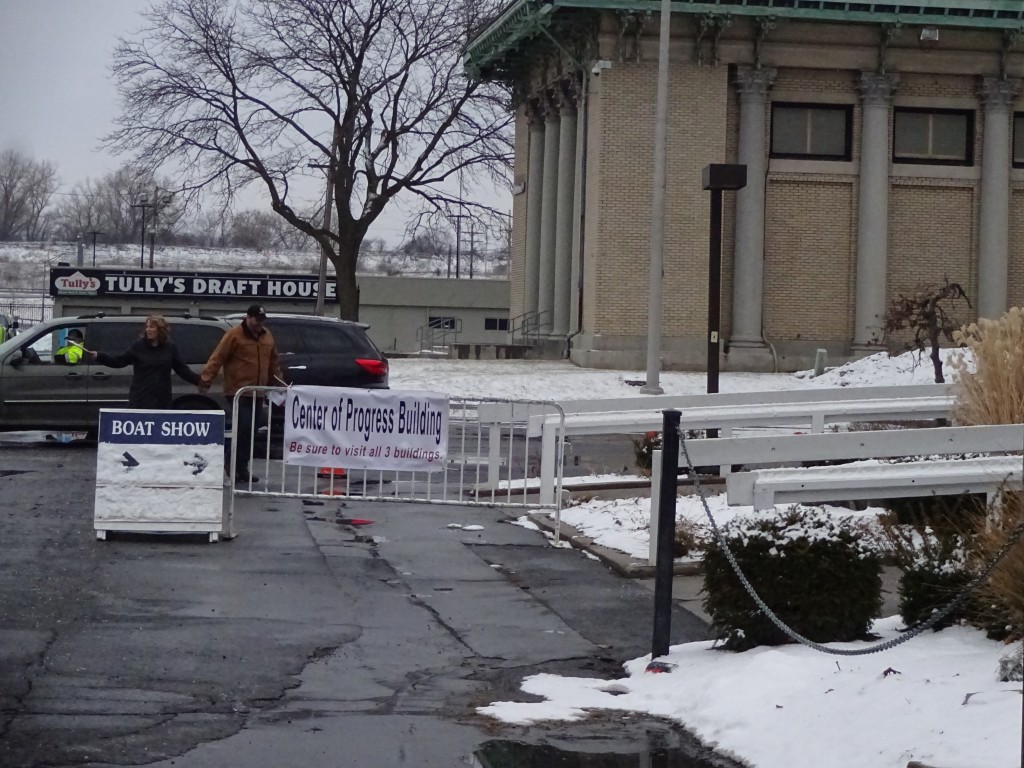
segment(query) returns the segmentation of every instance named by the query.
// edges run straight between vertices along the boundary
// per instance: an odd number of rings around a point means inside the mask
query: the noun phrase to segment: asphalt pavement
[[[650,651],[653,595],[639,580],[624,578],[605,562],[577,549],[552,547],[542,533],[511,524],[518,511],[452,505],[257,498],[238,499],[235,518],[236,539],[211,545],[204,537],[113,534],[100,543],[92,531],[95,445],[32,443],[0,445],[0,765],[9,768],[48,766],[294,766],[430,766],[481,765],[481,746],[496,739],[586,745],[598,740],[603,751],[641,754],[655,731],[663,744],[693,745],[680,728],[638,716],[604,715],[583,723],[509,727],[475,715],[475,707],[494,701],[527,698],[518,688],[523,677],[541,671],[608,678],[621,675],[621,663]],[[706,638],[706,623],[678,605],[672,618],[672,643]],[[347,522],[355,517],[374,521],[362,527]],[[727,765],[717,759],[689,766]]]

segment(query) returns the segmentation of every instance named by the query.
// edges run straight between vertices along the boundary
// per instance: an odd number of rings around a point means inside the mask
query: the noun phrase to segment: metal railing
[[[228,472],[234,479],[240,450],[246,453],[250,469],[261,481],[242,481],[234,486],[228,513],[229,531],[237,495],[300,498],[357,498],[361,500],[445,504],[553,510],[558,519],[562,495],[557,492],[553,503],[539,503],[540,440],[527,434],[530,420],[540,415],[555,416],[563,412],[555,402],[450,396],[448,414],[448,452],[442,470],[431,472],[322,468],[286,464],[280,458],[284,437],[280,418],[268,417],[264,397],[288,391],[282,387],[245,387],[236,394],[232,408],[232,426],[248,419],[253,439],[245,446],[232,439]],[[561,489],[562,463],[555,468],[557,489]]]
[[[438,324],[428,324],[421,326],[417,329],[417,343],[420,352],[447,352],[449,345],[455,343],[462,330],[462,318],[454,318],[452,323]]]
[[[552,317],[548,310],[542,311],[531,311],[523,313],[511,319],[510,326],[510,332],[513,344],[518,342],[526,344],[536,343],[542,334],[544,329],[552,327]]]

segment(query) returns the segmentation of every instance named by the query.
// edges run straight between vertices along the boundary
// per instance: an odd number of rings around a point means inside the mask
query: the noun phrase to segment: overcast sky
[[[112,53],[118,37],[133,35],[143,23],[140,13],[151,5],[147,0],[0,0],[0,150],[15,149],[35,159],[55,162],[64,193],[87,178],[96,179],[116,170],[125,160],[106,153],[100,146],[102,137],[112,130],[117,110],[117,93],[110,76]],[[396,245],[402,236],[403,218],[386,214],[369,233]],[[243,202],[246,207],[259,207],[261,196],[257,194]],[[495,204],[511,206],[507,194],[495,195]]]
[[[38,160],[54,161],[66,189],[88,177],[98,178],[116,169],[121,161],[99,150],[100,138],[111,129],[116,109],[116,92],[109,76],[110,57],[118,35],[130,34],[141,22],[137,12],[144,4],[135,0],[0,0],[0,149],[15,149]]]

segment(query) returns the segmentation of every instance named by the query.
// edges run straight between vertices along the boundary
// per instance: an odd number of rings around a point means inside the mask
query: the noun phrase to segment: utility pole
[[[339,129],[336,123],[332,139],[331,154],[328,164],[307,163],[307,167],[326,169],[326,185],[323,229],[329,234],[331,230],[331,212],[334,202],[335,160],[336,149],[339,142]],[[327,249],[322,243],[318,273],[318,288],[314,311],[316,315],[321,316],[325,315],[326,280],[328,256]]]

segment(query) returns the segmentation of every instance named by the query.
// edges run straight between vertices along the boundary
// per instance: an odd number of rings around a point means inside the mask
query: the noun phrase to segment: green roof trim
[[[1024,28],[1024,2],[1017,0],[907,0],[901,2],[875,2],[871,0],[672,0],[672,13],[764,16],[833,22],[943,26],[969,28],[1018,30]],[[580,9],[660,12],[661,0],[516,0],[498,18],[470,41],[465,58],[465,68],[470,77],[479,77],[492,64],[517,47],[521,41],[534,35],[558,9]]]

